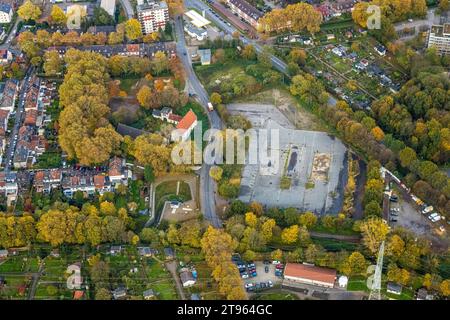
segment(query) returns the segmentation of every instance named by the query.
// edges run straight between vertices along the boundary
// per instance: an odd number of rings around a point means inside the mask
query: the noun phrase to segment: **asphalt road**
[[[32,68],[29,68],[26,73],[25,79],[21,81],[19,85],[20,87],[19,96],[18,107],[16,111],[15,120],[13,128],[10,133],[9,144],[5,154],[6,154],[5,158],[5,165],[4,163],[5,172],[10,172],[16,146],[18,140],[15,138],[18,133],[22,121],[22,117],[24,112],[24,108],[25,94],[28,88],[28,81],[33,70]]]
[[[17,17],[16,21],[8,36],[5,41],[1,46],[0,44],[0,49],[9,49],[11,45],[12,40],[15,38],[17,30],[18,24],[20,23],[21,19],[22,18]]]
[[[413,20],[412,22],[401,22],[394,25],[396,32],[405,28],[418,28],[425,25],[431,26],[431,25],[439,23],[439,17],[435,15],[435,9],[429,9],[427,13],[427,17],[424,19]]]
[[[186,74],[187,84],[189,93],[196,94],[198,100],[205,110],[208,116],[209,121],[213,129],[222,129],[222,122],[216,111],[209,112],[207,105],[209,101],[209,96],[205,89],[199,80],[193,69],[189,54],[188,54],[184,36],[183,23],[181,17],[175,17],[175,28],[177,40],[177,49],[178,55],[183,64]],[[209,174],[210,165],[204,164],[199,171],[200,177],[200,201],[202,210],[205,217],[213,226],[218,228],[222,226],[222,223],[219,217],[217,216],[215,208],[214,183]]]
[[[134,17],[134,9],[130,1],[128,0],[119,0],[121,4],[124,9],[128,19],[130,19]]]

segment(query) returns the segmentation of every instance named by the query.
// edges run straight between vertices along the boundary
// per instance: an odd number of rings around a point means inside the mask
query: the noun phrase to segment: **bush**
[[[235,198],[238,196],[239,192],[239,186],[235,185],[232,185],[228,182],[224,182],[219,185],[219,190],[218,190],[220,195],[226,198]]]

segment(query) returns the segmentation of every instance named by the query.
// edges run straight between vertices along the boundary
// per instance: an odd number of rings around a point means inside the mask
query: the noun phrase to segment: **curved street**
[[[177,40],[177,49],[178,55],[183,64],[186,74],[187,85],[189,93],[193,93],[197,95],[198,99],[208,116],[209,121],[212,129],[220,129],[224,126],[216,110],[209,112],[207,105],[209,101],[209,97],[208,94],[200,82],[193,69],[189,54],[188,54],[185,40],[182,19],[180,15],[175,18],[175,28]],[[209,173],[210,166],[205,164],[204,163],[199,171],[200,179],[200,203],[204,216],[213,226],[218,228],[222,226],[222,223],[216,212],[215,203],[215,184],[212,178],[210,178]]]
[[[130,19],[134,17],[134,10],[133,6],[130,1],[131,0],[119,0],[121,5],[124,9],[128,19]]]

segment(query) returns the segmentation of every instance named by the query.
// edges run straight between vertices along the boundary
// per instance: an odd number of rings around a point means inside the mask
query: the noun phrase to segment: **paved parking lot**
[[[394,218],[398,221],[394,222],[390,221],[389,224],[393,227],[402,227],[413,232],[417,234],[425,237],[431,240],[433,244],[433,246],[437,246],[443,249],[448,248],[450,241],[448,235],[446,234],[439,235],[437,231],[440,224],[438,223],[433,223],[427,219],[427,215],[422,214],[410,203],[401,198],[400,198],[398,203],[390,202],[390,208],[398,208],[400,209],[396,217],[390,215],[390,218]]]
[[[272,281],[274,285],[281,283],[282,279],[276,276],[275,275],[275,265],[273,264],[268,264],[269,270],[268,274],[265,271],[265,266],[266,266],[263,262],[259,261],[260,262],[255,262],[257,275],[256,277],[245,279],[244,280],[245,283],[258,283],[263,282]]]
[[[244,168],[241,183],[241,189],[239,199],[245,202],[257,201],[270,207],[294,207],[304,211],[310,211],[320,214],[338,214],[342,208],[343,194],[347,179],[347,155],[346,148],[340,140],[323,132],[300,130],[296,130],[285,116],[274,105],[268,105],[243,103],[244,104],[231,104],[226,107],[231,114],[241,114],[247,118],[255,129],[260,128],[278,130],[279,134],[279,146],[278,151],[273,145],[269,145],[268,152],[272,154],[272,150],[279,152],[279,159],[273,159],[274,163],[268,163],[247,164]],[[289,189],[280,190],[280,180],[283,175],[287,175],[291,180],[291,185]],[[327,159],[320,175],[313,165],[320,164],[321,157]],[[284,165],[289,162],[289,167]]]

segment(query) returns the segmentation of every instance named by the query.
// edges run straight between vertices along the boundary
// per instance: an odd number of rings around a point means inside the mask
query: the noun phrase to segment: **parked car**
[[[267,283],[268,287],[272,288],[273,287],[273,283],[270,279]]]
[[[265,260],[262,262],[266,265],[270,264],[270,261],[266,260]]]
[[[434,222],[432,223],[437,222],[441,220],[441,216],[437,216],[430,221]]]
[[[246,289],[254,286],[254,284],[252,283],[246,283],[245,286]]]
[[[244,273],[240,276],[244,279],[250,278],[248,277],[250,276],[246,273]]]
[[[265,273],[268,273],[269,271],[269,267],[267,266],[265,266]]]
[[[281,263],[281,262],[277,260],[273,260],[272,263],[273,264],[277,265]]]
[[[390,216],[398,216],[398,213],[394,212],[389,213],[392,215]]]
[[[283,265],[281,264],[277,264],[276,267],[276,269],[283,269]]]
[[[394,218],[391,218],[390,221],[393,222],[397,222],[398,220]]]

